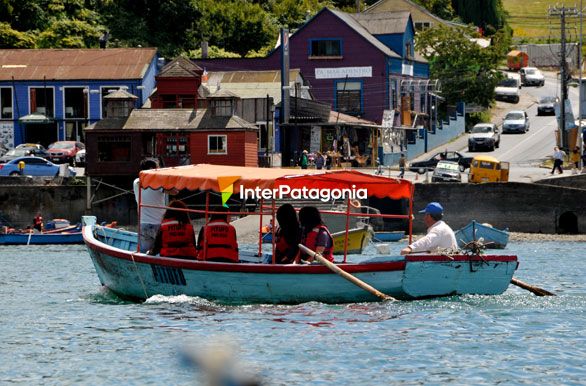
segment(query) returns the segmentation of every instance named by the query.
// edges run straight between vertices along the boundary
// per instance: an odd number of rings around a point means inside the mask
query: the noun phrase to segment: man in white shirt
[[[166,208],[156,208],[146,207],[142,206],[140,212],[140,251],[145,253],[153,248],[155,239],[165,212]],[[140,198],[143,205],[151,205],[161,207],[167,206],[167,196],[162,188],[158,189],[141,189]],[[133,183],[133,187],[136,201],[138,206],[139,200],[139,178],[136,178]]]
[[[428,228],[425,236],[414,242],[407,247],[401,250],[401,255],[406,255],[415,252],[426,252],[435,253],[442,250],[448,249],[457,250],[457,244],[454,232],[445,222],[441,220],[443,216],[443,207],[438,202],[432,202],[427,205],[425,209],[418,213],[424,213],[424,222]]]

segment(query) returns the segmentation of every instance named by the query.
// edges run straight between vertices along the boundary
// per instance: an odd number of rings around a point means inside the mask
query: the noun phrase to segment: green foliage
[[[441,18],[446,20],[450,20],[454,18],[454,10],[452,6],[452,0],[415,0],[415,2],[424,7],[432,13],[437,16]]]
[[[449,106],[459,101],[477,104],[484,107],[490,106],[494,100],[494,89],[501,77],[497,69],[500,58],[500,48],[490,47],[484,49],[469,39],[475,34],[472,28],[464,29],[455,33],[453,28],[439,25],[433,28],[424,31],[416,35],[416,48],[429,62],[430,66],[431,78],[439,79],[441,83],[442,95]]]
[[[55,21],[44,31],[38,36],[38,48],[83,48],[92,46],[97,44],[100,33],[99,29],[85,22],[77,20],[70,20],[63,19]]]
[[[208,58],[239,58],[241,54],[230,52],[216,46],[208,46]],[[202,52],[201,48],[197,48],[199,49],[191,50],[185,52],[181,55],[189,59],[198,59],[202,57]]]
[[[13,48],[35,48],[35,42],[32,36],[27,33],[25,33],[12,29],[10,25],[7,23],[0,22],[0,49]]]
[[[275,20],[275,25],[287,27],[290,29],[294,29],[303,25],[307,19],[313,16],[323,8],[326,7],[334,7],[333,1],[329,0],[272,0],[267,3],[269,3],[269,12],[271,12]]]
[[[478,27],[482,27],[485,31],[487,35],[491,35],[505,26],[506,22],[506,12],[502,4],[502,0],[452,0],[453,7],[456,13],[464,23],[471,23]]]

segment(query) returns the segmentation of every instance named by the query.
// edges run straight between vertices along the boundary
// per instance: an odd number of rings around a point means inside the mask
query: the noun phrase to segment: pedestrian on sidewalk
[[[570,162],[573,163],[573,174],[575,174],[580,168],[580,161],[581,157],[580,150],[579,146],[575,146],[575,147],[570,154]]]
[[[399,160],[399,167],[400,171],[399,178],[404,178],[405,171],[406,165],[406,158],[404,153],[402,153]]]
[[[554,148],[554,152],[553,157],[554,163],[552,169],[553,170],[549,173],[553,175],[556,169],[559,171],[559,175],[563,173],[562,165],[566,154],[564,151],[559,149],[559,147],[555,146]]]

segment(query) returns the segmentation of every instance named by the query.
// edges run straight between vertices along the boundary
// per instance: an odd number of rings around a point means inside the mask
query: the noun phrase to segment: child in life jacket
[[[279,226],[276,230],[275,235],[275,262],[278,264],[292,264],[298,256],[299,252],[299,248],[298,245],[301,239],[300,227],[296,212],[292,205],[288,203],[281,205],[277,211],[276,216]]]
[[[302,230],[301,243],[310,249],[320,254],[329,261],[333,263],[333,239],[327,227],[323,222],[318,209],[310,206],[301,208],[299,215],[299,220]],[[310,263],[315,259],[306,254],[300,252],[300,258]],[[299,262],[298,258],[295,262]]]
[[[197,260],[239,263],[238,245],[235,228],[228,221],[227,209],[223,207],[218,207],[213,212],[220,212],[212,214],[208,223],[200,229],[198,237],[198,249]]]
[[[155,243],[151,254],[160,254],[161,256],[168,257],[192,259],[196,259],[197,254],[194,231],[188,213],[183,210],[187,209],[186,204],[179,200],[174,200],[168,206],[175,209],[168,209],[165,213],[155,240]]]

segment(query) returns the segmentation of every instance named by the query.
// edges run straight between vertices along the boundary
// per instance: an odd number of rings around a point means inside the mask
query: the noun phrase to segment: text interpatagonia
[[[364,199],[368,198],[367,188],[358,188],[354,185],[349,188],[338,189],[336,188],[332,189],[324,188],[320,189],[316,188],[308,188],[305,186],[301,188],[294,188],[284,185],[272,189],[268,188],[263,189],[259,187],[253,188],[246,188],[240,184],[239,195],[240,199],[282,199],[286,197],[302,200],[310,199],[317,200],[324,202],[341,199]]]

